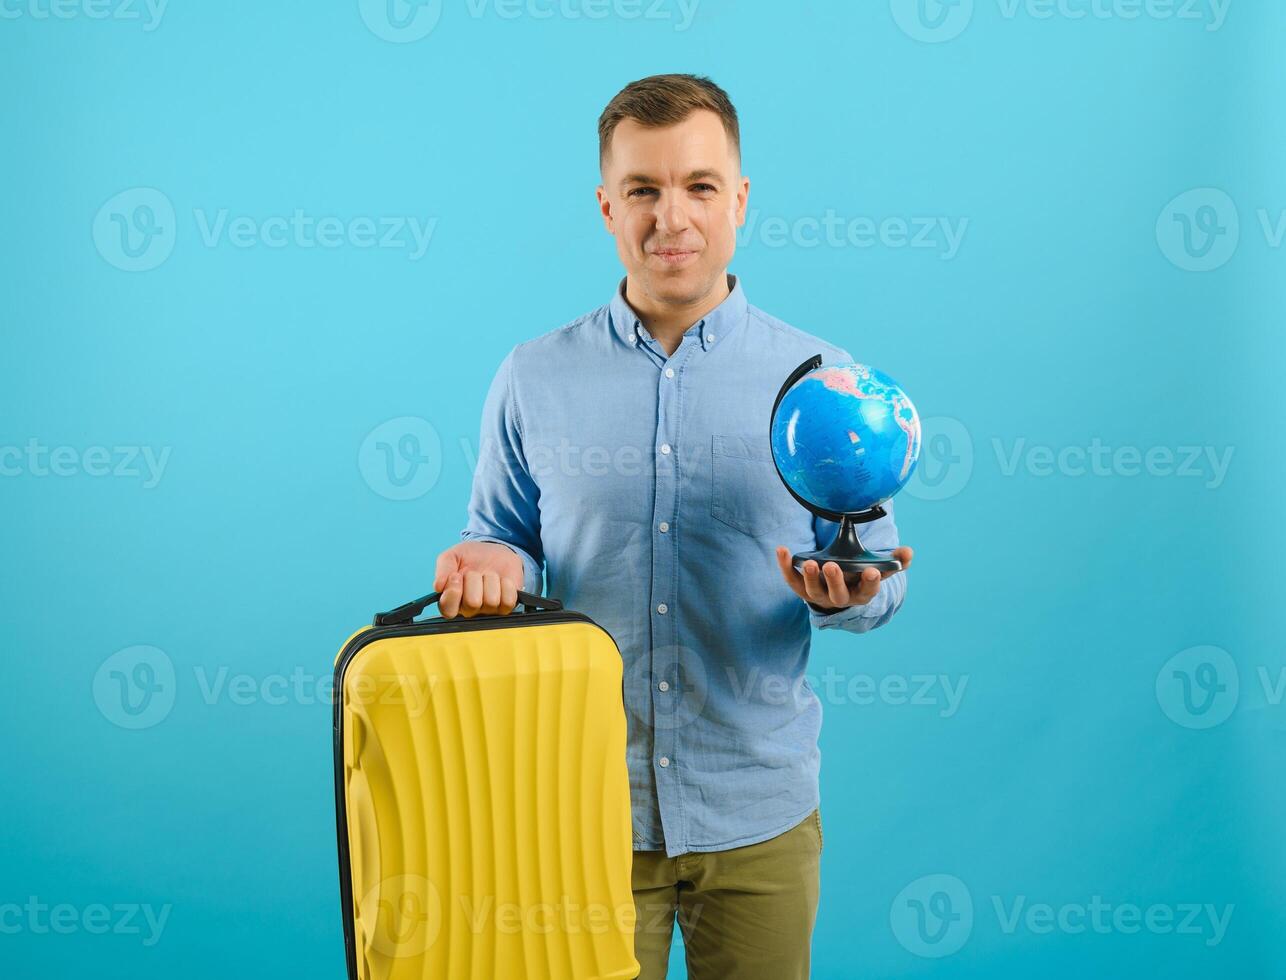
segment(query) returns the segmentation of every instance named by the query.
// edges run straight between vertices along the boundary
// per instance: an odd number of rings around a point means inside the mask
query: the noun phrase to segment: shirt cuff
[[[541,565],[530,555],[524,550],[507,541],[497,537],[466,532],[462,537],[463,540],[501,544],[513,551],[521,560],[523,567],[523,582],[521,586],[521,590],[536,596],[542,595],[543,578]]]
[[[851,606],[828,612],[806,600],[810,613],[811,624],[817,629],[840,627],[859,619],[877,619],[884,615],[887,610],[889,598],[886,590],[883,586],[867,604]]]

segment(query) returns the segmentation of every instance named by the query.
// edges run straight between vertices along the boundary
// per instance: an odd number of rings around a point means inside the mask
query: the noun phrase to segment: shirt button
[[[658,526],[661,533],[665,533],[668,532],[670,525],[666,522],[662,521]]]
[[[668,612],[668,606],[664,603],[660,603],[657,607],[658,613],[663,615]]]
[[[668,681],[663,680],[658,683],[658,689],[663,692],[668,691],[669,687]]]
[[[667,455],[671,453],[671,448],[669,444],[665,442],[660,448],[660,450],[663,455]]]
[[[670,761],[667,756],[661,756],[658,761],[659,765],[664,768],[669,766]]]
[[[716,338],[714,334],[707,334],[707,342],[714,342]]]
[[[666,368],[664,373],[667,378],[673,378],[675,371],[671,368]]]

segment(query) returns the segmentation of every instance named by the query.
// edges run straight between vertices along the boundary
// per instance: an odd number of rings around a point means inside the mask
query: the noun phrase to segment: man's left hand
[[[802,575],[793,568],[791,549],[778,545],[776,554],[784,579],[796,594],[825,613],[835,612],[848,607],[867,604],[876,596],[882,580],[898,572],[890,571],[880,572],[873,568],[864,569],[859,583],[848,584],[839,565],[832,561],[826,562],[824,567],[819,569],[817,561],[811,559],[804,563]],[[904,546],[892,550],[891,557],[900,561],[904,571],[911,566],[913,549]]]

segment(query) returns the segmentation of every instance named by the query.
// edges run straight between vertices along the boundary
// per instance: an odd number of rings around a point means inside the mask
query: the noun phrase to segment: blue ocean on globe
[[[864,364],[822,365],[799,379],[784,395],[771,421],[771,449],[783,481],[801,498],[821,510],[837,513],[854,513],[867,510],[891,498],[907,483],[917,463],[921,442],[921,429],[916,409],[901,387],[885,374]]]

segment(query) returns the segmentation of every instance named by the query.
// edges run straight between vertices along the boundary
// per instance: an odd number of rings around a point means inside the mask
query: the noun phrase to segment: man
[[[480,453],[463,540],[438,557],[434,586],[443,616],[509,613],[519,588],[539,594],[543,563],[549,593],[608,628],[624,658],[634,845],[633,884],[637,913],[636,951],[644,980],[665,978],[676,914],[684,935],[689,976],[697,980],[806,978],[819,888],[819,700],[804,679],[812,627],[863,632],[887,623],[902,603],[906,577],[869,570],[850,586],[835,563],[793,570],[790,555],[829,544],[837,525],[814,517],[792,499],[776,474],[768,444],[769,416],[776,393],[791,370],[815,353],[829,363],[853,360],[847,353],[749,306],[739,279],[726,273],[747,206],[749,182],[741,173],[738,115],[724,91],[704,77],[662,74],[630,83],[601,115],[599,208],[627,274],[609,303],[563,327],[516,346],[503,360],[485,402]],[[890,505],[888,515],[863,529],[863,542],[911,564],[911,548],[900,547]]]

